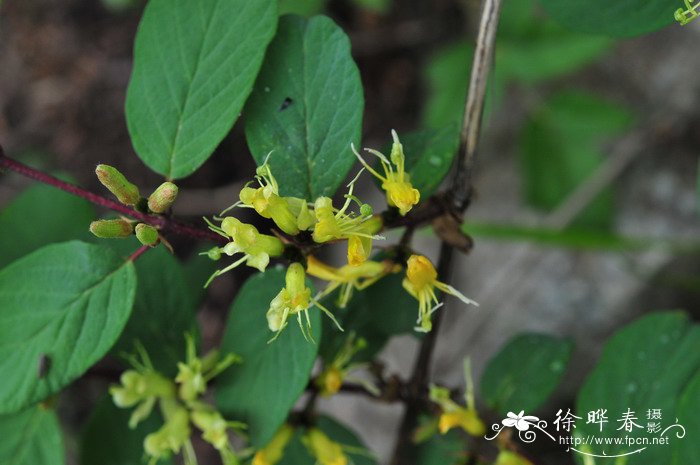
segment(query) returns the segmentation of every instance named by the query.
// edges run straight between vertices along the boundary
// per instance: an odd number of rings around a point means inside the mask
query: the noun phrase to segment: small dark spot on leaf
[[[293,102],[293,99],[289,98],[291,97],[286,97],[284,101],[282,103],[279,109],[279,111],[283,111],[289,107]]]
[[[38,378],[43,378],[47,375],[51,365],[51,359],[45,354],[41,354],[39,358],[38,365]]]

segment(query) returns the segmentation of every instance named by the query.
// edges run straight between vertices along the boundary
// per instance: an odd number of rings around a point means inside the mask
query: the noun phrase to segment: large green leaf
[[[467,463],[469,457],[465,440],[460,435],[457,430],[453,429],[444,435],[437,434],[427,441],[415,446],[416,465],[463,465]]]
[[[326,0],[279,0],[279,15],[291,14],[295,14],[308,17],[321,13],[325,6]]]
[[[256,448],[265,445],[286,419],[289,412],[307,385],[318,348],[317,344],[305,340],[297,324],[295,316],[289,321],[289,325],[275,341],[268,343],[273,334],[268,328],[266,315],[270,302],[284,286],[285,271],[281,269],[269,269],[265,273],[256,275],[247,280],[239,292],[231,309],[221,347],[222,352],[233,352],[243,357],[243,363],[228,370],[217,379],[217,403],[224,413],[231,418],[248,423],[251,442]],[[313,307],[310,311],[313,337],[317,340],[321,337],[320,310]]]
[[[148,434],[156,431],[162,426],[163,422],[159,415],[154,412],[134,429],[127,427],[132,410],[117,408],[113,403],[111,397],[107,396],[101,400],[93,410],[80,439],[80,465],[145,465],[143,441]],[[160,465],[169,465],[173,463],[171,459],[163,459],[157,462]]]
[[[135,342],[139,341],[145,348],[156,368],[161,372],[174,375],[177,371],[177,362],[185,359],[185,333],[196,329],[194,288],[186,284],[186,279],[182,264],[164,248],[159,248],[148,251],[135,262],[138,279],[138,286],[132,314],[122,334],[112,352],[134,352]],[[203,287],[200,283],[196,289]]]
[[[570,29],[588,33],[604,34],[621,37],[634,36],[657,30],[669,24],[674,21],[674,12],[684,5],[680,0],[646,0],[641,2],[633,0],[618,0],[614,1],[604,0],[540,0],[543,6],[552,17]]]
[[[68,242],[44,247],[14,262],[0,272],[0,371],[3,375],[3,381],[0,385],[0,413],[16,412],[55,393],[81,375],[110,349],[122,331],[131,313],[136,287],[136,279],[133,263],[124,260],[107,248],[79,242]]]
[[[572,342],[540,334],[522,334],[510,340],[504,348],[489,362],[481,379],[481,391],[484,399],[490,408],[503,415],[508,413],[521,411],[532,412],[543,404],[556,388],[561,380],[573,350]]]
[[[94,210],[90,204],[84,200],[46,185],[37,185],[29,188],[23,192],[0,212],[0,229],[4,238],[0,243],[0,268],[24,255],[50,243],[61,242],[83,236],[87,237],[88,225],[94,217]]]
[[[576,435],[582,437],[589,435],[602,435],[613,438],[633,437],[648,438],[659,437],[659,433],[650,434],[645,430],[650,420],[647,415],[650,409],[660,409],[662,417],[658,422],[664,429],[677,421],[682,425],[688,425],[685,439],[676,439],[676,429],[671,429],[666,433],[670,444],[650,446],[640,453],[629,456],[626,465],[681,465],[693,462],[697,456],[697,440],[698,434],[697,409],[698,377],[700,373],[700,327],[690,321],[687,315],[681,312],[665,312],[648,315],[631,324],[614,335],[606,344],[599,362],[584,384],[578,395],[576,406],[577,415],[583,418],[577,422]],[[590,453],[620,454],[634,451],[644,446],[612,445],[590,446]],[[619,421],[628,409],[634,414],[641,428],[634,427],[632,432],[618,429],[624,424]],[[608,424],[586,423],[588,412],[607,409]],[[690,461],[680,459],[679,452],[682,448],[683,454],[696,453]]]
[[[676,443],[677,447],[677,453],[675,456],[675,464],[686,464],[694,462],[700,454],[700,442],[694,439],[700,438],[700,416],[696,413],[700,411],[700,372],[697,372],[693,379],[688,385],[679,401],[676,415],[682,423],[686,430],[685,438],[680,442]]]
[[[61,465],[65,463],[64,448],[59,423],[54,411],[42,406],[33,406],[25,410],[14,414],[0,416],[0,462],[4,465]]]
[[[136,37],[134,52],[134,67],[127,93],[126,110],[127,122],[133,145],[138,155],[151,169],[170,178],[180,178],[191,174],[208,158],[230,129],[240,112],[251,90],[262,61],[266,47],[274,34],[277,15],[277,0],[150,0],[146,8]]]
[[[326,416],[322,416],[316,419],[315,426],[325,433],[331,440],[344,446],[349,446],[345,452],[351,464],[358,465],[376,465],[377,461],[363,443],[356,435],[353,431],[331,418]],[[285,450],[283,458],[278,465],[314,465],[318,463],[301,441],[302,436],[301,431],[297,431],[294,437]]]
[[[350,53],[350,43],[344,32],[329,18],[320,15],[309,20],[295,16],[284,16],[280,21],[278,32],[270,46],[261,71],[246,108],[246,137],[254,157],[259,164],[272,152],[269,159],[273,173],[279,182],[282,193],[312,200],[321,195],[332,195],[342,182],[355,160],[349,144],[359,145],[364,99],[359,73]]]
[[[574,189],[597,169],[604,158],[599,147],[604,138],[619,134],[633,122],[630,113],[612,103],[582,92],[565,91],[556,94],[537,111],[526,124],[522,132],[521,159],[523,170],[525,195],[530,204],[544,210],[551,210],[557,207]],[[577,225],[594,229],[605,229],[609,224],[613,212],[612,189],[605,189],[577,219]]]

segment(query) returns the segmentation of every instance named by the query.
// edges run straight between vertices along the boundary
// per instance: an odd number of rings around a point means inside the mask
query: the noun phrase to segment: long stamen
[[[372,174],[379,179],[385,182],[387,179],[387,177],[381,175],[368,164],[357,151],[354,146],[354,144],[351,144],[351,146],[352,150],[358,159],[365,168]]]

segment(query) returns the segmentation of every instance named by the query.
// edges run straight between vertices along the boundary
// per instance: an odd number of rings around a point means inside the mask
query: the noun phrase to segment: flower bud
[[[138,188],[127,180],[122,173],[112,166],[101,164],[94,170],[100,182],[122,203],[126,205],[133,206],[137,204],[140,200],[140,194]]]
[[[136,225],[135,229],[135,233],[138,240],[144,245],[154,247],[159,241],[159,234],[157,229],[152,226],[142,223]]]
[[[220,259],[222,253],[221,248],[217,247],[212,247],[214,248],[210,249],[206,252],[206,254],[210,260],[211,259],[212,261],[216,261]]]
[[[178,194],[178,187],[171,182],[164,182],[148,197],[148,206],[149,210],[155,213],[166,213],[176,199]]]
[[[133,232],[133,226],[129,221],[122,219],[116,219],[112,220],[101,220],[93,221],[90,225],[90,232],[100,238],[124,238],[130,236]]]

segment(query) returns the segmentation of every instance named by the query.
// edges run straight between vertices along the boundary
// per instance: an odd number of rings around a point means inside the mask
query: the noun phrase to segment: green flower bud
[[[101,220],[93,221],[90,225],[90,229],[91,233],[100,238],[124,238],[130,236],[133,232],[133,227],[131,223],[123,219],[115,219],[113,220]]]
[[[373,214],[373,209],[371,206],[371,205],[364,203],[366,204],[362,204],[360,211],[362,216],[372,216]]]
[[[222,252],[220,247],[215,247],[205,252],[208,257],[208,258],[214,261],[220,260]]]
[[[178,194],[178,187],[171,182],[164,182],[152,193],[148,199],[148,208],[155,213],[164,213],[169,209],[176,199]]]
[[[135,229],[135,233],[137,238],[143,245],[150,246],[155,246],[159,241],[159,234],[157,229],[152,226],[142,223],[136,225]]]
[[[138,188],[127,180],[124,175],[115,168],[104,164],[99,164],[95,171],[100,182],[122,203],[126,205],[133,206],[137,204],[140,200],[140,194]]]

